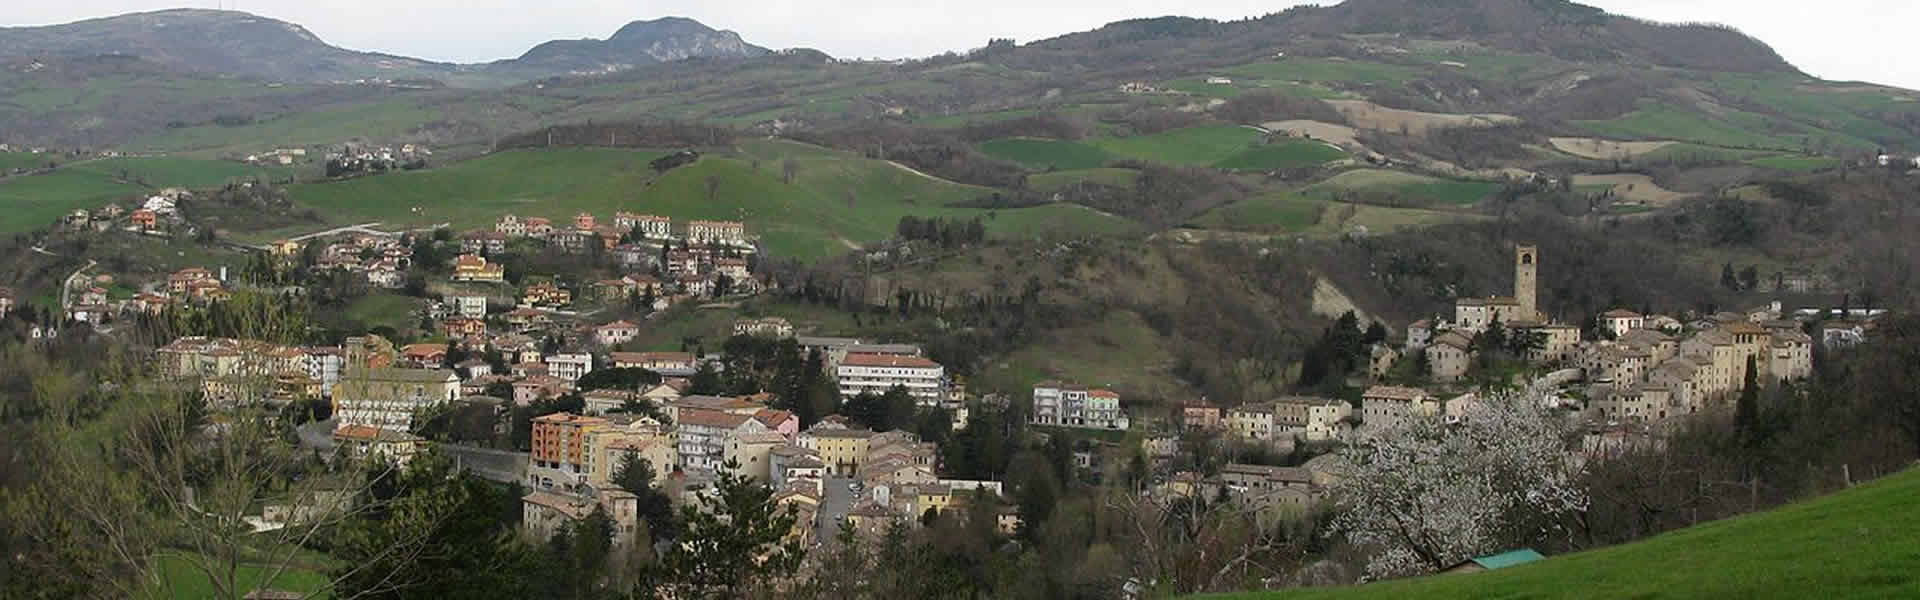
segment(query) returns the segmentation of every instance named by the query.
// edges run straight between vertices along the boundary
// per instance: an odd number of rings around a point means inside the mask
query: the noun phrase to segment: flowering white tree
[[[1580,484],[1581,461],[1568,448],[1568,424],[1532,394],[1489,397],[1473,406],[1456,423],[1438,415],[1409,417],[1341,451],[1351,466],[1330,490],[1341,508],[1333,527],[1359,545],[1375,551],[1367,567],[1368,577],[1377,579],[1431,572],[1484,553],[1505,549],[1504,545],[1533,539],[1557,527],[1561,516],[1585,510],[1589,499]]]

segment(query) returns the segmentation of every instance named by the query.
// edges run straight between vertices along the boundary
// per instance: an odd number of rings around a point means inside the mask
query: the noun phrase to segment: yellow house
[[[801,434],[799,441],[800,446],[818,453],[822,462],[826,464],[831,474],[845,476],[855,474],[866,459],[871,446],[871,439],[876,433],[866,429],[828,429],[816,427]]]
[[[281,239],[268,244],[267,248],[271,256],[278,258],[290,258],[296,255],[301,251],[301,244],[285,239]]]
[[[948,486],[934,484],[920,486],[914,505],[919,513],[923,514],[928,510],[932,510],[938,513],[944,513],[954,508],[954,495]]]

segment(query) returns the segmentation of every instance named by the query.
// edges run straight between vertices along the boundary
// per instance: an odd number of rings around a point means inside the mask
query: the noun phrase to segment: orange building
[[[588,438],[590,432],[610,426],[607,420],[596,417],[588,417],[566,413],[555,413],[534,418],[531,424],[531,444],[529,478],[535,487],[541,488],[586,482],[591,473]]]

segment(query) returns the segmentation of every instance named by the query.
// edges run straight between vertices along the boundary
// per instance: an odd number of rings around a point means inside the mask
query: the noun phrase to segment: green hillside
[[[1247,149],[1213,165],[1218,168],[1233,170],[1265,170],[1287,168],[1310,167],[1346,158],[1347,152],[1329,144],[1315,141],[1293,140],[1281,143],[1257,146]]]
[[[1215,596],[1219,599],[1269,600],[1317,600],[1533,598],[1908,598],[1920,596],[1920,515],[1911,502],[1920,492],[1920,471],[1910,470],[1850,490],[1758,514],[1704,524],[1634,543],[1552,558],[1539,562],[1472,575],[1440,575],[1346,587]]]
[[[1191,224],[1198,227],[1239,231],[1280,232],[1301,232],[1317,224],[1325,202],[1290,192],[1282,191],[1264,194],[1214,209],[1195,219]]]
[[[588,148],[510,151],[427,170],[296,186],[291,191],[296,202],[315,209],[333,224],[381,221],[385,226],[448,224],[457,229],[484,228],[506,213],[569,220],[583,210],[607,219],[616,210],[663,215],[676,219],[742,219],[775,255],[802,258],[826,257],[891,237],[901,216],[985,218],[990,236],[1030,236],[1046,231],[1113,232],[1133,229],[1129,221],[1073,207],[1058,205],[995,211],[951,207],[992,192],[988,189],[936,179],[884,162],[795,142],[758,140],[744,144],[734,156],[711,155],[694,164],[656,175],[647,165],[659,152]],[[248,238],[268,239],[296,232],[273,230],[249,233]],[[797,165],[793,182],[783,182],[783,164],[790,159]]]
[[[1246,150],[1264,135],[1261,131],[1252,128],[1230,125],[1210,125],[1177,129],[1151,135],[1094,139],[1091,144],[1114,155],[1172,164],[1192,166],[1210,166],[1229,159]]]
[[[219,186],[232,179],[254,177],[281,178],[291,173],[290,169],[275,167],[259,167],[228,161],[154,157],[102,159],[64,164],[51,173],[0,178],[0,205],[9,209],[0,213],[0,233],[20,232],[46,227],[59,217],[75,209],[93,209],[115,200],[136,195],[145,190],[172,187],[204,188]],[[38,157],[43,165],[46,157],[37,155],[20,155]]]
[[[1090,169],[1066,170],[1028,175],[1027,181],[1028,187],[1035,190],[1045,192],[1055,191],[1077,183],[1093,183],[1116,187],[1127,188],[1134,186],[1139,176],[1139,171],[1133,169],[1115,168],[1097,168]]]
[[[980,150],[987,155],[1020,163],[1026,166],[1037,168],[1076,169],[1087,169],[1101,167],[1113,157],[1099,148],[1076,142],[1028,138],[1010,138],[990,141],[980,144]]]
[[[23,152],[0,152],[0,175],[10,174],[15,168],[35,169],[44,167],[50,162],[58,162],[54,158],[46,155]]]
[[[1396,171],[1373,169],[1358,169],[1343,173],[1306,189],[1305,193],[1312,196],[1332,199],[1342,192],[1391,195],[1425,205],[1468,205],[1476,203],[1499,190],[1499,185],[1491,182],[1447,179]]]

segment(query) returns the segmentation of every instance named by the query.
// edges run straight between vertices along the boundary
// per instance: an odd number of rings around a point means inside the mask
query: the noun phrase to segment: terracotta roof
[[[732,429],[753,418],[749,415],[737,415],[714,410],[698,409],[680,409],[678,413],[680,426],[699,426],[726,429]]]
[[[775,427],[789,419],[795,418],[794,414],[788,411],[775,409],[761,409],[753,417],[770,428]]]
[[[532,422],[538,423],[582,425],[603,424],[607,423],[605,418],[582,416],[569,413],[553,413],[532,418]]]
[[[1096,389],[1090,391],[1088,395],[1092,397],[1117,399],[1121,398],[1119,394],[1110,390],[1102,389]]]
[[[843,366],[871,367],[914,368],[938,368],[942,366],[928,359],[919,357],[875,354],[856,354],[850,353],[839,363]]]

